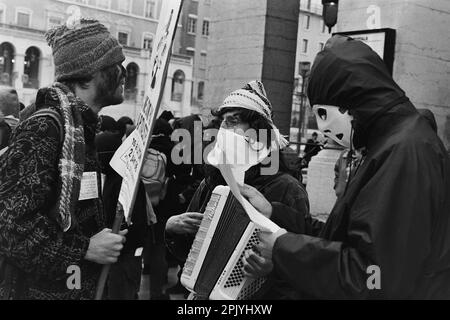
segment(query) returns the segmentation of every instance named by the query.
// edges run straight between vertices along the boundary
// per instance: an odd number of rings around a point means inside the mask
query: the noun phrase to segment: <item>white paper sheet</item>
[[[84,172],[82,176],[80,187],[80,191],[79,198],[80,201],[83,200],[95,199],[99,197],[98,187],[97,172],[93,171],[95,172]]]
[[[273,222],[255,209],[241,194],[238,185],[229,165],[218,165],[219,170],[230,188],[231,191],[236,198],[243,207],[246,212],[249,216],[252,222],[256,224],[264,231],[269,231],[273,233],[277,232],[281,228]]]

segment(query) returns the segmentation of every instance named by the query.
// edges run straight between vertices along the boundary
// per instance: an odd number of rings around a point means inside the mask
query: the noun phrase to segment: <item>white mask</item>
[[[337,106],[321,105],[314,105],[312,109],[316,117],[317,122],[319,130],[326,136],[332,139],[339,144],[349,149],[351,145],[351,138],[352,126],[351,121],[354,120],[352,116],[348,114],[348,110],[342,113]]]
[[[236,181],[242,186],[244,182],[245,172],[251,167],[263,161],[269,154],[269,150],[267,148],[259,146],[259,151],[257,147],[258,143],[251,145],[248,137],[238,134],[232,130],[222,128],[217,132],[216,142],[213,148],[207,157],[208,162],[217,168],[219,164],[224,164],[229,165]]]

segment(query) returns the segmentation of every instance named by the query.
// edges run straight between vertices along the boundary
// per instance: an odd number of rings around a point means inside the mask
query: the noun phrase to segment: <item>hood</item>
[[[333,36],[327,43],[324,50],[318,54],[312,67],[307,91],[311,106],[318,104],[339,106],[349,110],[350,114],[355,118],[355,125],[361,131],[367,130],[377,118],[395,105],[408,101],[403,90],[394,81],[382,59],[367,45],[362,42],[348,37],[338,36]]]
[[[433,113],[430,110],[426,109],[417,109],[418,113],[424,118],[425,118],[435,133],[437,133],[438,129],[437,127],[437,123]]]

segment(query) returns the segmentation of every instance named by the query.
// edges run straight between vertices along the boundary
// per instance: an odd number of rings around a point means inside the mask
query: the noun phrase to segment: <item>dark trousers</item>
[[[112,265],[110,271],[108,279],[108,300],[137,300],[140,287],[142,268],[142,257],[135,257],[133,253],[125,253],[119,257],[118,262]]]
[[[151,231],[147,239],[145,248],[144,249],[144,265],[149,266],[150,284],[150,297],[153,298],[163,295],[163,287],[167,280],[168,265],[166,258],[166,250],[163,238],[164,237],[163,233],[165,224],[159,222],[156,224],[151,226]]]

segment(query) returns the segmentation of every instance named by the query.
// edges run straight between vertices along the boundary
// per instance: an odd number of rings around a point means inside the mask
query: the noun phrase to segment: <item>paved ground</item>
[[[149,292],[149,288],[150,282],[149,275],[142,275],[141,280],[141,285],[139,295],[139,300],[149,300],[150,296]],[[177,273],[179,269],[177,268],[170,268],[168,272],[168,282],[165,286],[164,290],[175,285],[177,281]],[[170,295],[170,300],[185,300],[184,296],[182,294],[179,294],[175,295]]]

